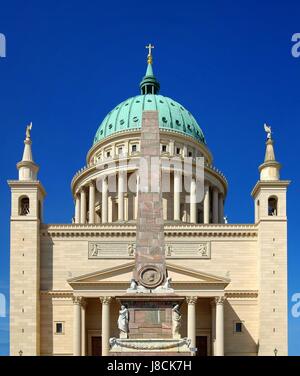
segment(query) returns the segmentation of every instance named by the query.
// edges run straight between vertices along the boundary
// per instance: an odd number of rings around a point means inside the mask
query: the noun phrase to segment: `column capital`
[[[100,297],[100,300],[102,304],[110,305],[109,304],[111,303],[112,297],[108,296],[103,296],[105,297]]]
[[[186,300],[189,305],[195,305],[197,301],[198,297],[196,296],[188,296],[187,295]]]
[[[73,299],[73,304],[77,304],[80,305],[84,304],[83,301],[84,303],[84,298],[81,296],[73,296],[72,301]]]
[[[176,169],[174,168],[173,170],[174,176],[178,177],[178,178],[183,176],[183,172],[181,168],[180,169]]]
[[[215,297],[214,300],[215,298],[215,303],[217,304],[221,304],[223,305],[226,299],[226,298],[225,296],[221,296],[219,297]]]
[[[88,186],[91,187],[95,187],[95,181],[96,180],[92,179],[88,182]]]

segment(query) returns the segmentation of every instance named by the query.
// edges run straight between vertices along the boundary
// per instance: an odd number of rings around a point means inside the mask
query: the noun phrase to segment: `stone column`
[[[74,314],[73,321],[73,355],[76,356],[80,356],[81,354],[81,306],[82,298],[77,296],[76,295],[73,299]]]
[[[102,223],[107,223],[108,217],[108,181],[107,177],[104,177],[102,181],[102,219]]]
[[[217,297],[215,298],[216,306],[216,336],[215,355],[218,356],[223,356],[224,354],[224,304],[225,298],[223,297]]]
[[[170,156],[174,156],[175,152],[175,147],[174,140],[170,140],[169,147],[169,152]]]
[[[218,204],[219,208],[218,210],[219,218],[219,223],[224,223],[224,198],[222,193],[219,193],[219,206]]]
[[[124,177],[124,172],[119,172],[118,177],[118,220],[120,221],[124,221]]]
[[[218,223],[219,218],[218,215],[218,207],[219,203],[218,196],[218,190],[215,186],[213,189],[213,223]]]
[[[89,223],[91,224],[95,223],[95,186],[94,181],[91,181],[89,187]]]
[[[129,215],[129,213],[132,208],[129,207],[134,204],[132,204],[133,200],[131,200],[131,195],[128,195],[128,193],[125,193],[124,196],[124,215],[123,219],[124,221],[128,221]]]
[[[119,210],[116,208],[115,208],[117,205],[116,201],[117,201],[115,197],[109,196],[108,197],[108,210],[107,215],[108,217],[107,222],[111,223],[112,222],[116,220],[117,220],[114,214]]]
[[[190,222],[193,223],[197,223],[197,216],[196,207],[197,209],[196,200],[196,183],[195,178],[193,178],[191,179],[190,190]]]
[[[113,159],[116,155],[116,146],[114,142],[112,145],[111,155]]]
[[[80,211],[80,222],[81,224],[85,224],[86,222],[86,194],[85,189],[83,186],[80,192],[80,206],[81,204]]]
[[[183,157],[187,157],[188,156],[187,147],[185,144],[183,147]]]
[[[215,300],[214,298],[211,302],[211,330],[212,338],[211,336],[212,350],[212,355],[215,355],[216,336],[216,305]]]
[[[204,190],[204,209],[203,207],[204,213],[204,224],[208,224],[209,223],[210,211],[210,198],[209,189],[209,185],[205,185]]]
[[[105,296],[107,297],[102,297],[100,298],[102,305],[102,356],[107,356],[109,355],[109,351],[110,325],[110,303],[112,298]]]
[[[86,308],[87,304],[86,299],[82,299],[81,308],[81,355],[84,356],[86,355]]]
[[[191,341],[190,347],[195,348],[196,346],[196,309],[197,297],[193,296],[188,296],[190,297],[186,297],[187,305],[188,303],[187,322],[187,336]]]
[[[181,179],[181,173],[177,172],[174,171],[174,220],[180,220],[180,197]]]
[[[77,193],[75,196],[75,223],[80,223],[80,199]]]

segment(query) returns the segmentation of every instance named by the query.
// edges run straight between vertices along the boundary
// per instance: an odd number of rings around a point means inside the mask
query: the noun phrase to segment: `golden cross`
[[[149,45],[144,48],[148,49],[148,63],[151,64],[152,64],[152,49],[154,48],[153,44],[152,46],[150,42]]]

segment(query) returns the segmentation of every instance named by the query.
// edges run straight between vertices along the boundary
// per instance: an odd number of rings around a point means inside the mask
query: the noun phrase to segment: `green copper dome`
[[[141,95],[130,98],[121,103],[110,112],[107,115],[100,125],[94,139],[94,144],[115,133],[140,129],[142,121],[142,113],[147,110],[158,111],[159,123],[160,129],[164,129],[172,132],[179,133],[190,136],[200,142],[205,143],[205,139],[202,131],[197,122],[190,112],[177,102],[170,98],[159,95],[158,93],[160,86],[153,73],[152,66],[152,57],[148,54],[148,64],[146,74],[140,84],[141,91]]]
[[[124,131],[128,131],[141,128],[142,118],[142,112],[146,110],[153,110],[158,111],[159,121],[159,128],[191,136],[198,141],[205,143],[205,139],[203,133],[192,114],[181,105],[170,98],[159,95],[151,94],[146,94],[133,97],[126,100],[114,108],[104,119],[98,129],[94,139],[94,144],[115,133]]]

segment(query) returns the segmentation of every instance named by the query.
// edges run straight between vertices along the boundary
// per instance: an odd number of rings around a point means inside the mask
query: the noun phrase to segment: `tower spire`
[[[32,142],[31,139],[32,121],[26,128],[26,136],[24,142],[25,145],[23,154],[22,161],[33,162],[33,159],[31,147]]]
[[[259,166],[260,176],[260,180],[266,180],[270,181],[279,180],[280,178],[280,174],[279,172],[281,167],[280,163],[277,162],[275,157],[274,146],[274,142],[272,138],[272,132],[271,127],[266,124],[264,124],[264,129],[267,134],[266,149],[265,154],[264,163]]]
[[[153,62],[152,49],[154,49],[154,47],[151,43],[145,47],[148,51],[147,60],[147,66],[146,73],[141,83],[140,84],[141,93],[142,95],[149,94],[155,94],[159,93],[160,85],[153,73],[153,66],[152,68]]]
[[[32,121],[26,128],[26,136],[24,142],[25,145],[24,148],[22,160],[17,164],[17,168],[19,172],[19,180],[36,180],[37,176],[37,173],[39,169],[38,165],[35,164],[33,159],[31,146],[32,144],[31,135],[32,125]]]

